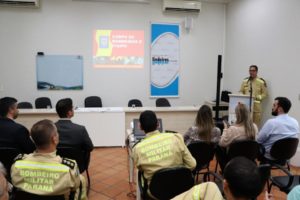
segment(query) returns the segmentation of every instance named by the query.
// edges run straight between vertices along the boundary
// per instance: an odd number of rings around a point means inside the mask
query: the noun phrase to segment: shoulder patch
[[[266,88],[267,86],[266,81],[262,78],[260,76],[259,79],[263,81],[265,86]]]
[[[132,147],[132,149],[138,145],[142,140],[138,140],[140,141],[135,142]]]
[[[24,156],[24,154],[20,154],[16,156],[14,160],[14,162],[19,161],[17,160],[22,160]]]
[[[74,161],[67,158],[62,158],[62,164],[63,164],[71,168],[72,169],[74,169],[76,164]]]

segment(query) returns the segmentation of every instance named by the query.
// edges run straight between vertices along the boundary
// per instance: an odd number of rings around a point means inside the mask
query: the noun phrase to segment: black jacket
[[[35,150],[35,146],[31,139],[30,140],[29,132],[23,125],[19,124],[12,120],[8,118],[6,118],[0,117],[0,146],[3,147],[11,147],[16,148],[22,153],[31,153]]]
[[[85,127],[74,123],[70,120],[64,120],[58,120],[55,124],[57,128],[59,135],[59,145],[57,146],[70,146],[82,149],[83,150],[89,152],[93,150],[93,144],[91,140]]]

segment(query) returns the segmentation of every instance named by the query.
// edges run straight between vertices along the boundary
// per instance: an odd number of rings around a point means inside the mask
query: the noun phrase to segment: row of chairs
[[[198,182],[198,176],[200,172],[205,175],[203,177],[204,181],[209,181],[211,176],[213,176],[215,180],[218,179],[216,182],[222,192],[222,176],[214,171],[215,172],[209,170],[209,166],[214,157],[217,147],[217,145],[213,143],[208,143],[200,141],[188,144],[188,149],[196,160],[197,164],[193,172],[183,167],[169,168],[157,171],[154,175],[149,186],[141,183],[146,183],[146,181],[143,177],[143,173],[139,171],[139,186],[143,199],[147,199],[147,190],[149,189],[154,196],[160,199],[169,199],[191,188],[194,184]],[[283,192],[287,193],[294,187],[300,184],[300,175],[292,175],[289,169],[289,161],[296,152],[299,140],[296,138],[287,138],[275,142],[271,149],[270,154],[275,160],[262,159],[259,168],[263,182],[262,183],[264,186],[266,182],[269,193],[273,185],[278,187]],[[255,162],[259,158],[260,152],[260,145],[255,141],[243,140],[234,142],[228,147],[227,155],[229,160],[238,156],[243,156]],[[286,175],[284,176],[270,176],[270,171],[275,169],[283,171]]]
[[[96,96],[88,96],[90,97],[86,97],[84,103],[85,107],[102,107],[102,101],[100,97]],[[46,97],[40,97],[35,100],[35,108],[39,109],[40,108],[52,108],[52,104],[50,98]],[[168,100],[169,99],[163,98],[159,98],[157,99],[156,100],[156,106],[159,107],[170,107],[171,105]],[[138,99],[130,99],[128,103],[128,107],[143,107],[143,106],[142,102]],[[33,107],[33,105],[29,102],[22,102],[18,103],[18,108],[21,109],[32,109]]]

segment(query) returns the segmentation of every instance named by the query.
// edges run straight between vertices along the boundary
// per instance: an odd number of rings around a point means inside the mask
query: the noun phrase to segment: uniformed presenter
[[[258,67],[255,65],[251,65],[249,68],[249,77],[246,77],[243,81],[241,85],[240,90],[239,92],[246,95],[252,95],[254,101],[253,102],[253,108],[252,112],[253,118],[253,122],[259,127],[260,127],[262,111],[262,102],[267,96],[267,86],[266,81],[262,78],[257,76],[258,71]]]

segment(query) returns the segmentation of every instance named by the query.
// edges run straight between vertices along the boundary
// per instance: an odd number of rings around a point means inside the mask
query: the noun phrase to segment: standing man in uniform
[[[83,200],[87,199],[85,191],[85,183],[84,178],[79,173],[76,161],[64,158],[62,158],[56,154],[56,147],[59,142],[59,136],[55,124],[49,120],[42,120],[33,125],[31,132],[31,136],[36,146],[36,151],[28,155],[19,155],[16,160],[11,169],[12,183],[16,188],[29,193],[40,195],[64,195],[66,200],[68,200],[71,192],[76,192],[76,196],[80,195],[80,199]],[[84,188],[80,193],[80,187]]]
[[[250,76],[244,79],[241,85],[240,91],[239,92],[246,95],[251,95],[251,92],[254,101],[253,104],[253,108],[252,112],[253,116],[253,122],[259,127],[260,127],[261,119],[261,115],[262,109],[261,104],[262,100],[266,98],[267,96],[267,87],[266,83],[264,79],[257,76],[258,68],[256,65],[251,65],[249,68],[249,74]]]
[[[133,159],[135,164],[138,169],[144,172],[144,177],[147,179],[148,185],[150,184],[153,174],[160,169],[174,167],[183,166],[191,170],[193,170],[196,166],[196,161],[191,154],[184,143],[183,138],[179,133],[160,133],[157,129],[159,125],[156,115],[153,111],[148,110],[141,113],[139,120],[141,129],[146,133],[146,137],[139,143],[133,148]]]

